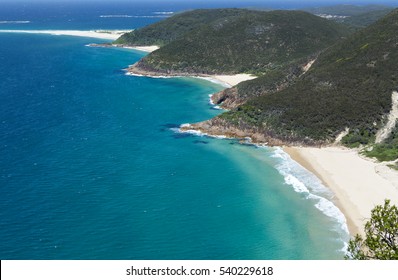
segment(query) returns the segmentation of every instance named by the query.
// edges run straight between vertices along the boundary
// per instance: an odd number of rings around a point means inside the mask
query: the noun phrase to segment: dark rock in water
[[[209,142],[208,141],[200,140],[197,140],[193,141],[193,143],[198,144],[208,144]]]
[[[249,142],[244,141],[240,141],[240,144],[246,146],[253,146],[257,148],[258,147],[254,144]]]
[[[173,133],[173,138],[178,139],[191,137],[193,135],[186,133],[175,133],[174,135]]]
[[[99,43],[101,44],[94,43],[90,43],[92,44],[88,44],[87,46],[92,47],[99,47],[108,48],[115,47],[110,43]]]

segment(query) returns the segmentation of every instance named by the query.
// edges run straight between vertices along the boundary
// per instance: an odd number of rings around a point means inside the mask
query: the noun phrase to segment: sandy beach
[[[285,147],[284,150],[296,161],[304,167],[316,175],[332,190],[335,195],[334,203],[339,207],[346,217],[351,236],[357,233],[363,233],[364,225],[369,218],[371,210],[377,205],[383,204],[386,198],[390,199],[392,203],[398,205],[398,171],[391,170],[385,163],[381,163],[360,156],[357,151],[338,147],[315,148],[299,147]]]
[[[160,48],[160,47],[155,45],[151,46],[132,46],[116,45],[115,44],[111,46],[117,47],[121,47],[124,48],[137,50],[150,53]]]
[[[62,35],[72,36],[87,37],[103,39],[111,40],[115,40],[125,33],[130,31],[132,30],[90,30],[86,31],[72,30],[0,30],[0,32],[7,33],[22,33],[39,34]]]
[[[227,87],[231,87],[236,85],[240,83],[241,82],[254,79],[257,78],[256,76],[248,74],[237,74],[235,75],[216,75],[210,76],[206,78],[207,80],[222,84]]]
[[[248,74],[221,75],[195,74],[181,72],[165,73],[148,70],[143,69],[137,65],[139,64],[137,63],[129,66],[126,70],[128,75],[138,76],[142,76],[156,78],[186,77],[197,78],[206,80],[223,85],[225,87],[232,87],[244,81],[251,80],[257,78],[256,76]],[[142,48],[142,50],[150,52],[159,48],[155,46],[135,47],[125,46],[128,48],[133,48],[135,49]]]

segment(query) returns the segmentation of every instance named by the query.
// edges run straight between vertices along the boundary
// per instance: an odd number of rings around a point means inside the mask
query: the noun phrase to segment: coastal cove
[[[352,25],[339,25],[333,20],[329,20],[300,11],[262,11],[225,9],[189,11],[153,25],[123,35],[115,42],[132,45],[158,42],[162,47],[130,66],[127,70],[130,75],[153,77],[167,77],[202,76],[218,74],[255,73],[258,78],[240,83],[211,96],[211,103],[229,110],[213,118],[194,123],[186,123],[180,126],[179,132],[213,137],[238,139],[242,143],[279,147],[284,146],[289,155],[279,155],[286,160],[293,158],[319,177],[333,192],[332,200],[346,215],[351,234],[364,233],[364,227],[375,207],[391,200],[394,205],[398,202],[398,178],[397,167],[398,147],[397,100],[395,63],[397,58],[395,39],[397,32],[398,9],[382,12],[373,11],[374,18],[358,30]],[[312,198],[314,189],[295,176],[285,176],[285,183],[290,184],[299,192],[306,193]],[[365,155],[389,163],[379,163],[374,160],[364,158]],[[343,147],[360,147],[353,151]],[[327,198],[314,194],[321,201]],[[191,30],[185,28],[187,21]],[[354,245],[350,243],[349,252]],[[285,22],[294,22],[291,26]]]
[[[375,206],[383,204],[385,199],[390,199],[393,203],[398,204],[398,172],[392,169],[386,164],[359,155],[359,151],[337,146],[320,148],[306,148],[298,146],[282,146],[284,151],[294,160],[310,172],[316,175],[333,193],[333,202],[344,214],[347,220],[348,227],[352,236],[358,234],[364,234],[364,224],[369,220],[371,211]],[[232,77],[232,82],[227,83],[224,78],[219,79],[214,74],[213,78],[203,78],[216,83],[220,83],[226,87],[230,87],[238,84],[243,81],[249,80],[255,78],[254,76],[242,74],[220,77]],[[181,128],[180,132],[184,133],[188,132],[196,135],[220,138],[229,138],[221,132],[214,135],[205,131],[197,130],[189,124],[183,124]],[[129,75],[133,75],[156,78],[160,75],[155,72],[147,72],[137,68],[133,65],[127,69]],[[181,77],[191,77],[200,78],[202,77],[192,76],[188,73],[180,73],[167,76],[159,76],[164,78]],[[239,135],[233,135],[233,138],[242,139]],[[250,133],[244,138],[252,139]],[[265,144],[257,144],[261,146]]]
[[[386,165],[359,155],[357,150],[352,150],[342,147],[314,148],[307,148],[283,146],[283,150],[295,161],[310,172],[316,175],[333,193],[333,202],[344,214],[347,220],[348,227],[352,236],[363,233],[364,226],[367,220],[369,220],[371,211],[375,206],[383,204],[385,199],[391,199],[393,203],[398,204],[398,173]],[[164,78],[183,77],[200,78],[223,85],[225,87],[235,86],[241,82],[257,78],[254,76],[246,74],[227,75],[192,76],[188,73],[181,73],[164,76],[155,72],[147,72],[137,68],[132,65],[127,70],[127,75],[155,78]],[[195,135],[212,137],[224,139],[229,136],[208,134],[199,130],[190,130],[190,124],[185,124],[181,126],[181,133],[191,133]],[[331,157],[321,155],[328,153],[333,154],[335,162],[329,165]],[[355,166],[356,168],[348,173],[350,166]],[[338,184],[334,179],[335,176],[339,177]],[[315,61],[311,61],[309,67]],[[319,160],[323,164],[317,164]],[[368,174],[364,178],[362,174]],[[254,144],[262,146],[265,144]],[[348,158],[344,156],[348,154]]]
[[[85,48],[88,43],[101,43],[91,38],[37,34],[0,34],[5,43],[2,52],[8,54],[10,60],[1,66],[20,83],[2,83],[1,124],[6,134],[2,135],[1,144],[5,149],[2,168],[1,229],[1,250],[3,259],[278,259],[341,259],[348,236],[341,213],[330,202],[333,195],[316,178],[287,157],[281,149],[241,145],[236,141],[204,138],[176,132],[181,123],[192,123],[213,117],[219,113],[208,101],[208,95],[224,89],[219,85],[204,80],[185,78],[157,79],[127,75],[121,70],[144,55],[133,50],[116,48]],[[20,71],[21,67],[31,74],[27,77]],[[37,65],[37,57],[46,57],[40,60],[43,65]],[[17,51],[10,46],[21,46]]]

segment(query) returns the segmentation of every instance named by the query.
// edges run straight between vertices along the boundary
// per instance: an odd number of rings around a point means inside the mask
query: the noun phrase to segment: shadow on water
[[[209,144],[209,142],[208,141],[200,140],[197,140],[193,141],[193,143],[198,144]]]

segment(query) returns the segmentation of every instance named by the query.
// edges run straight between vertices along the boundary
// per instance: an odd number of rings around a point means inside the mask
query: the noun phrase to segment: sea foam
[[[130,18],[134,16],[129,15],[101,15],[98,17],[103,18]]]
[[[314,200],[314,206],[323,213],[323,214],[337,222],[338,226],[335,230],[342,234],[342,239],[345,243],[349,237],[349,233],[345,216],[335,204],[331,201],[335,195],[325,186],[323,184],[320,179],[299,164],[280,148],[276,148],[272,154],[271,157],[278,159],[278,163],[276,165],[277,170],[284,178],[285,183],[291,186],[295,191],[304,195],[306,199]],[[190,124],[183,124],[178,128],[172,128],[171,130],[177,133],[187,133],[202,137],[208,137],[222,139],[230,139],[224,135],[210,135],[199,130],[190,129],[182,130],[181,128],[186,128],[190,126]],[[258,145],[252,142],[251,137],[247,137],[243,143],[250,144],[261,148],[268,147],[264,145]],[[347,243],[346,242],[342,250],[345,251]]]
[[[156,14],[154,15],[101,15],[98,17],[103,18],[165,18],[170,16],[170,14]]]
[[[320,179],[300,165],[300,164],[295,161],[286,153],[280,148],[276,148],[271,157],[278,159],[276,167],[279,172],[284,178],[286,184],[291,186],[296,192],[304,194],[305,198],[314,201],[314,206],[325,215],[337,222],[338,227],[334,229],[340,233],[342,239],[345,243],[341,251],[346,251],[347,245],[346,241],[349,239],[349,233],[345,216],[335,204],[331,201],[335,195],[325,186],[323,184]]]
[[[191,129],[182,130],[181,128],[185,128],[190,127],[190,124],[189,123],[183,124],[178,128],[172,128],[170,129],[176,133],[184,133],[191,134],[197,136],[203,137],[207,137],[219,139],[232,139],[230,138],[229,138],[225,135],[213,135],[206,133],[203,132],[199,130]]]
[[[166,11],[168,12],[153,12],[153,14],[168,15],[174,14],[174,12],[170,11]]]
[[[24,20],[17,20],[15,21],[0,21],[0,24],[26,24],[31,22],[32,21]]]

